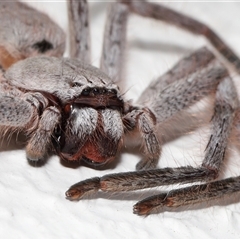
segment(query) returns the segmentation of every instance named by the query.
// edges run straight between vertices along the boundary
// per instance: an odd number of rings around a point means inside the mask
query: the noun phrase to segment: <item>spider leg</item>
[[[60,122],[61,113],[60,112],[56,107],[52,106],[50,106],[44,110],[40,120],[39,121],[37,129],[34,132],[31,136],[31,137],[26,147],[26,149],[27,159],[31,162],[37,162],[37,161],[45,159],[50,146],[51,146],[52,140],[53,131],[57,128],[56,127]]]
[[[159,77],[155,80],[152,81],[149,85],[143,92],[138,100],[138,103],[143,105],[148,104],[149,95],[150,96],[151,96],[155,95],[160,92],[168,86],[168,85],[180,80],[180,79],[188,77],[189,75],[206,66],[212,61],[216,58],[215,57],[212,52],[207,49],[206,47],[202,47],[190,55],[183,58],[168,71],[164,74]]]
[[[71,199],[75,199],[80,198],[88,192],[96,191],[100,190],[110,192],[131,191],[146,188],[179,183],[192,183],[198,181],[209,181],[217,178],[219,170],[224,159],[224,154],[227,146],[228,140],[230,134],[235,112],[239,105],[236,91],[233,83],[227,72],[218,62],[213,59],[206,66],[195,73],[190,74],[186,79],[181,79],[170,85],[162,91],[161,96],[166,105],[166,115],[161,113],[165,110],[157,111],[161,106],[158,101],[149,101],[153,103],[150,109],[155,115],[158,122],[164,121],[168,118],[197,101],[202,97],[207,95],[216,90],[215,111],[211,123],[211,136],[206,148],[205,157],[201,166],[195,168],[190,166],[175,168],[156,169],[106,175],[100,178],[95,178],[80,182],[74,185],[66,192],[66,196]],[[141,214],[141,203],[134,207],[135,213]],[[173,98],[169,99],[169,96],[174,96]],[[177,96],[185,96],[179,98]],[[154,209],[149,209],[149,212]],[[139,207],[139,213],[137,209]]]
[[[126,39],[126,28],[128,16],[128,8],[126,5],[119,3],[113,3],[109,5],[107,20],[105,27],[104,40],[102,53],[100,65],[100,69],[104,72],[109,75],[112,80],[116,83],[120,81],[122,72],[123,55]]]
[[[185,77],[186,78],[191,74],[196,71],[203,68],[216,58],[207,48],[203,47],[198,50],[192,54],[184,58],[163,75],[152,81],[149,85],[143,92],[137,102],[139,104],[144,106],[148,106],[151,101],[152,96],[157,96],[165,88],[169,85]],[[177,114],[177,117],[172,118],[165,122],[161,124],[161,131],[160,129],[161,134],[158,134],[158,138],[163,144],[179,137],[196,129],[210,121],[211,114],[213,110],[213,95],[209,95],[206,100],[207,104],[204,105],[204,111],[202,111],[191,109],[187,109],[182,111]]]
[[[17,129],[21,130],[26,128],[29,126],[34,127],[32,128],[36,127],[35,116],[37,113],[35,109],[30,102],[25,101],[25,100],[18,96],[14,95],[1,93],[0,96],[0,125],[5,129],[3,130],[13,129]]]
[[[0,124],[3,135],[11,131],[22,131],[26,133],[30,138],[26,147],[27,160],[34,161],[42,160],[46,155],[48,148],[50,145],[52,134],[58,123],[61,115],[59,111],[56,107],[52,106],[48,107],[49,101],[40,93],[25,93],[25,94],[3,82],[3,85],[1,86],[0,103]]]
[[[210,28],[206,25],[192,18],[177,12],[166,7],[155,3],[146,2],[145,0],[141,1],[135,1],[117,0],[129,6],[130,11],[145,17],[148,17],[167,22],[171,24],[189,31],[194,34],[201,35],[205,36],[209,41],[224,58],[232,64],[233,64],[237,71],[240,72],[240,59],[224,41]]]
[[[161,124],[183,110],[193,105],[204,97],[216,92],[217,87],[221,80],[228,76],[228,72],[215,58],[206,48],[201,48],[193,54],[177,63],[173,69],[163,76],[163,78],[158,78],[159,82],[155,82],[148,87],[138,101],[139,104],[146,106],[153,112],[157,120],[157,124]],[[208,60],[202,62],[194,60],[197,58],[204,55]],[[167,83],[166,78],[169,74],[173,76],[171,82]],[[192,64],[184,73],[186,63]],[[182,70],[182,74],[178,73]],[[161,80],[163,80],[163,84],[161,84]],[[180,77],[176,80],[178,75]]]
[[[161,146],[159,142],[158,138],[155,133],[156,127],[156,119],[152,112],[147,108],[133,108],[129,113],[124,116],[123,121],[125,123],[125,127],[129,131],[133,131],[131,130],[137,129],[140,134],[143,141],[144,152],[143,153],[143,157],[140,162],[136,165],[136,169],[138,170],[147,169],[151,169],[156,168],[161,152]]]
[[[176,209],[183,206],[190,205],[215,199],[223,197],[223,196],[232,194],[240,191],[240,176],[237,177],[225,179],[204,184],[193,185],[193,186],[177,189],[167,192],[152,196],[136,203],[133,208],[133,213],[140,215],[146,215],[150,214],[154,212],[161,212],[168,209]]]
[[[86,0],[71,0],[67,1],[68,5],[68,9],[70,36],[70,57],[72,58],[76,58],[83,61],[84,62],[89,63],[91,62],[90,49],[91,48],[90,43],[89,17],[88,4]]]
[[[207,176],[207,180],[217,179],[217,177],[223,161],[229,138],[232,128],[236,111],[239,107],[239,103],[233,82],[228,76],[219,84],[216,95],[215,109],[211,124],[211,136],[205,150],[205,156],[201,168],[204,170],[209,171],[209,176]],[[163,194],[146,199],[138,203],[134,207],[134,213],[141,214],[147,214],[157,208],[165,206],[172,207],[176,207],[199,202],[210,199],[220,197],[224,194],[239,191],[239,178],[227,179],[203,185],[195,186],[178,190],[174,190],[165,196],[163,201]],[[203,177],[200,181],[206,180]],[[157,199],[158,204],[155,203]],[[154,205],[150,204],[154,202]],[[184,192],[185,196],[183,197]]]
[[[160,139],[156,135],[158,131],[155,129],[162,129],[162,124],[164,124],[177,115],[182,113],[184,109],[188,108],[198,101],[216,91],[216,89],[219,83],[224,77],[228,75],[227,71],[219,64],[214,57],[206,48],[202,48],[190,56],[182,60],[168,73],[163,76],[163,84],[158,84],[156,81],[154,85],[150,85],[144,93],[144,97],[140,99],[139,103],[143,106],[148,106],[141,108],[139,115],[132,115],[135,110],[126,115],[124,119],[129,118],[129,114],[131,119],[137,119],[137,126],[144,142],[145,152],[144,157],[137,166],[137,170],[152,168],[157,165],[158,160],[160,156],[160,148],[159,143]],[[166,80],[168,75],[171,75],[176,80],[171,83]],[[181,78],[177,81],[176,78],[177,74]],[[199,61],[201,56],[204,56],[203,60]],[[168,85],[163,90],[162,85]],[[187,71],[183,74],[185,67]],[[194,64],[199,63],[199,66]]]
[[[156,167],[161,152],[160,147],[160,137],[156,135],[158,127],[161,131],[162,124],[167,122],[172,118],[201,99],[215,92],[218,84],[228,73],[216,60],[212,53],[205,48],[202,48],[189,56],[185,58],[175,65],[173,69],[171,70],[161,78],[158,78],[159,82],[155,82],[149,86],[140,98],[138,102],[142,106],[148,106],[146,107],[139,107],[137,111],[134,109],[127,114],[122,120],[131,122],[134,118],[135,122],[135,128],[137,126],[143,140],[144,152],[144,157],[137,166],[138,170]]]

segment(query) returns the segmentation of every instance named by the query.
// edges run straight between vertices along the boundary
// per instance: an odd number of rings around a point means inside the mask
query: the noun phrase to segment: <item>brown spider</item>
[[[124,135],[135,133],[140,134],[144,150],[142,159],[137,165],[137,172],[132,172],[106,175],[101,178],[92,178],[74,185],[65,193],[68,199],[78,199],[87,193],[101,190],[109,192],[131,191],[146,188],[179,183],[191,183],[199,181],[211,181],[217,178],[233,126],[238,127],[238,116],[239,102],[235,87],[227,70],[208,48],[202,48],[181,60],[169,71],[150,84],[135,104],[124,100],[117,85],[122,78],[123,49],[125,45],[127,18],[131,12],[147,17],[163,20],[186,29],[196,34],[204,35],[213,45],[239,73],[240,69],[240,60],[228,46],[207,26],[155,3],[128,1],[118,1],[111,5],[105,30],[103,51],[99,70],[89,65],[90,60],[87,1],[68,1],[71,31],[71,59],[54,58],[49,56],[61,56],[64,49],[63,32],[48,19],[39,36],[32,34],[31,42],[26,44],[21,38],[21,32],[16,34],[13,44],[9,42],[9,33],[3,36],[1,50],[2,57],[0,61],[3,71],[1,88],[2,92],[1,101],[0,124],[7,131],[25,131],[29,137],[26,149],[28,161],[37,162],[45,159],[48,152],[53,151],[63,159],[70,161],[82,160],[93,166],[102,165],[115,158],[124,141]],[[214,112],[211,123],[211,136],[207,144],[205,156],[202,165],[196,168],[188,166],[172,168],[155,169],[161,154],[161,135],[166,122],[175,121],[175,117],[205,97],[215,93]],[[239,191],[239,177],[236,177],[175,190],[148,198],[134,205],[134,212],[140,215],[147,214],[164,207],[177,207],[220,197],[224,195]],[[2,10],[10,5],[19,3],[2,3]],[[179,132],[183,133],[190,130],[187,125],[186,129],[179,127]],[[34,31],[27,22],[25,32],[29,30]],[[14,11],[20,11],[23,5],[19,4]],[[21,25],[15,29],[23,29]],[[72,58],[78,58],[81,62]],[[36,13],[30,15],[37,16]]]

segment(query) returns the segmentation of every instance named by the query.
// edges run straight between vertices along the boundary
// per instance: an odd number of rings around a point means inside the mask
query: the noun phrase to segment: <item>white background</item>
[[[240,238],[240,211],[239,194],[223,201],[216,201],[215,207],[208,203],[206,208],[197,208],[191,207],[182,212],[165,212],[158,215],[151,215],[147,217],[140,217],[132,213],[132,206],[139,200],[149,195],[152,190],[146,190],[145,192],[129,194],[100,194],[78,202],[72,202],[65,199],[64,193],[70,185],[90,177],[99,176],[109,173],[130,171],[134,169],[139,157],[125,151],[116,165],[101,171],[81,166],[76,168],[64,167],[56,156],[51,157],[44,166],[37,168],[30,166],[25,157],[24,148],[11,142],[7,147],[4,142],[0,154],[0,237],[13,238],[208,238]],[[210,46],[203,37],[197,37],[158,21],[138,17],[134,15],[130,17],[128,29],[128,43],[126,61],[127,98],[136,99],[150,81],[164,72],[182,57],[203,45]],[[210,25],[235,51],[240,57],[240,23],[239,19],[240,3],[234,2],[164,2],[163,4],[189,15]],[[158,167],[190,165],[196,166],[201,163],[207,141],[206,135],[207,129],[205,128],[165,145],[161,159]],[[91,1],[90,6],[91,16],[92,64],[98,66],[101,52],[102,36],[108,1]],[[40,1],[28,3],[48,13],[67,31],[67,14],[65,2]],[[229,160],[224,164],[225,176],[235,176],[240,174],[240,156],[238,150],[231,146],[229,150]],[[236,74],[232,73],[234,78],[238,83]],[[230,206],[224,203],[233,202]]]

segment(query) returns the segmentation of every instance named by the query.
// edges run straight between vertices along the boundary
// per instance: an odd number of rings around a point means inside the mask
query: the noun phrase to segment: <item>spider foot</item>
[[[84,196],[90,193],[98,191],[100,187],[100,178],[96,177],[94,178],[88,179],[84,181],[82,181],[73,185],[67,190],[65,194],[67,199],[72,200],[78,200],[82,198]]]
[[[171,207],[173,204],[172,198],[171,197],[167,197],[167,193],[163,193],[159,195],[155,195],[138,202],[133,206],[133,213],[139,215],[148,215],[152,213],[156,210],[158,210],[163,207]]]

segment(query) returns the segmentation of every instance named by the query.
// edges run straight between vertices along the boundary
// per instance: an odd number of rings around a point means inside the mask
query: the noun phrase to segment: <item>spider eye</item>
[[[93,88],[93,90],[92,90],[94,95],[101,93],[99,92],[101,91],[97,88]]]
[[[89,88],[85,88],[84,90],[83,88],[82,95],[86,96],[90,94],[91,89]]]
[[[39,42],[37,42],[31,46],[35,49],[38,50],[39,53],[44,53],[48,51],[49,50],[53,49],[53,47],[52,42],[51,44],[48,40],[47,42],[45,39]]]

